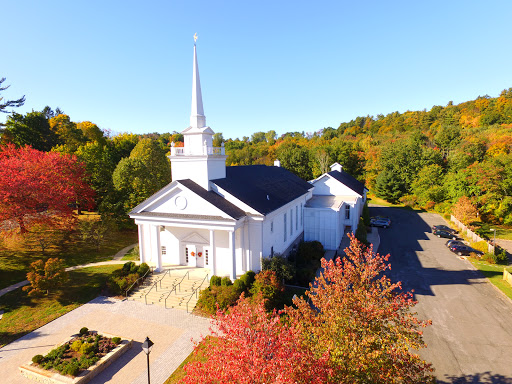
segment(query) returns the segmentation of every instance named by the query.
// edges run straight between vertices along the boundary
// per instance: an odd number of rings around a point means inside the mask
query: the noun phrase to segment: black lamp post
[[[150,384],[150,376],[149,359],[149,355],[154,344],[147,336],[142,346],[143,351],[146,353],[147,357],[147,362],[148,380],[148,384]]]

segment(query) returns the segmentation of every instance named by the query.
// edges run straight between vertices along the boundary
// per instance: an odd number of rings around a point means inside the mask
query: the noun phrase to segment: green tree
[[[131,152],[130,157],[122,159],[118,164],[113,174],[113,180],[115,188],[126,195],[125,209],[130,210],[152,195],[171,181],[171,169],[169,160],[166,156],[166,152],[159,144],[156,140],[145,138],[140,141]]]
[[[313,178],[312,171],[310,164],[310,155],[308,149],[300,146],[292,142],[281,145],[278,150],[277,154],[282,166],[295,174],[305,180],[310,180]]]
[[[49,151],[57,142],[58,137],[50,128],[49,122],[43,112],[28,112],[25,116],[14,112],[11,116],[9,116],[2,134],[2,142],[10,142],[19,147],[20,146],[30,145],[35,149],[42,151]]]
[[[216,132],[213,136],[213,141],[212,145],[215,147],[221,147],[221,146],[224,141],[223,134],[220,132]]]
[[[267,142],[271,145],[273,145],[275,142],[277,135],[276,131],[272,130],[269,131],[265,133],[265,138]]]
[[[419,200],[420,204],[424,204],[431,201],[438,203],[445,200],[445,190],[443,185],[444,181],[444,175],[442,167],[436,164],[432,164],[424,167],[420,170],[417,177],[412,184],[412,190]]]

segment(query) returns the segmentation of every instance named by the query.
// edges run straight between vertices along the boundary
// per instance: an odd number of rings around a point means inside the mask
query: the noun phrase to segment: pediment
[[[192,232],[181,239],[182,243],[183,242],[194,244],[209,245],[209,241],[207,240],[196,232]]]

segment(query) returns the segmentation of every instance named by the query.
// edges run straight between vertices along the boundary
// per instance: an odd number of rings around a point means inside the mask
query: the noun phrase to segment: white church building
[[[226,157],[224,147],[213,147],[213,130],[207,126],[203,108],[196,49],[194,44],[192,102],[190,126],[183,131],[184,147],[176,147],[171,143],[171,154],[172,182],[132,210],[129,214],[138,227],[140,261],[155,264],[158,271],[168,264],[209,268],[212,275],[229,276],[232,280],[249,270],[260,272],[262,258],[272,257],[275,253],[286,254],[302,240],[319,240],[326,249],[337,249],[345,232],[355,231],[366,197],[366,189],[364,185],[348,174],[336,163],[331,166],[331,171],[310,182],[305,181],[282,167],[261,165],[226,167]]]

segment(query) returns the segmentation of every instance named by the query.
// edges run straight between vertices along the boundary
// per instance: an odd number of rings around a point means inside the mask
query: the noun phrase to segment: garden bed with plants
[[[85,327],[80,330],[79,334],[74,335],[44,355],[35,355],[30,363],[20,366],[21,375],[42,383],[62,383],[83,384],[88,382],[107,367],[133,345],[131,340],[123,339],[117,336],[99,333],[95,331],[90,331]]]

